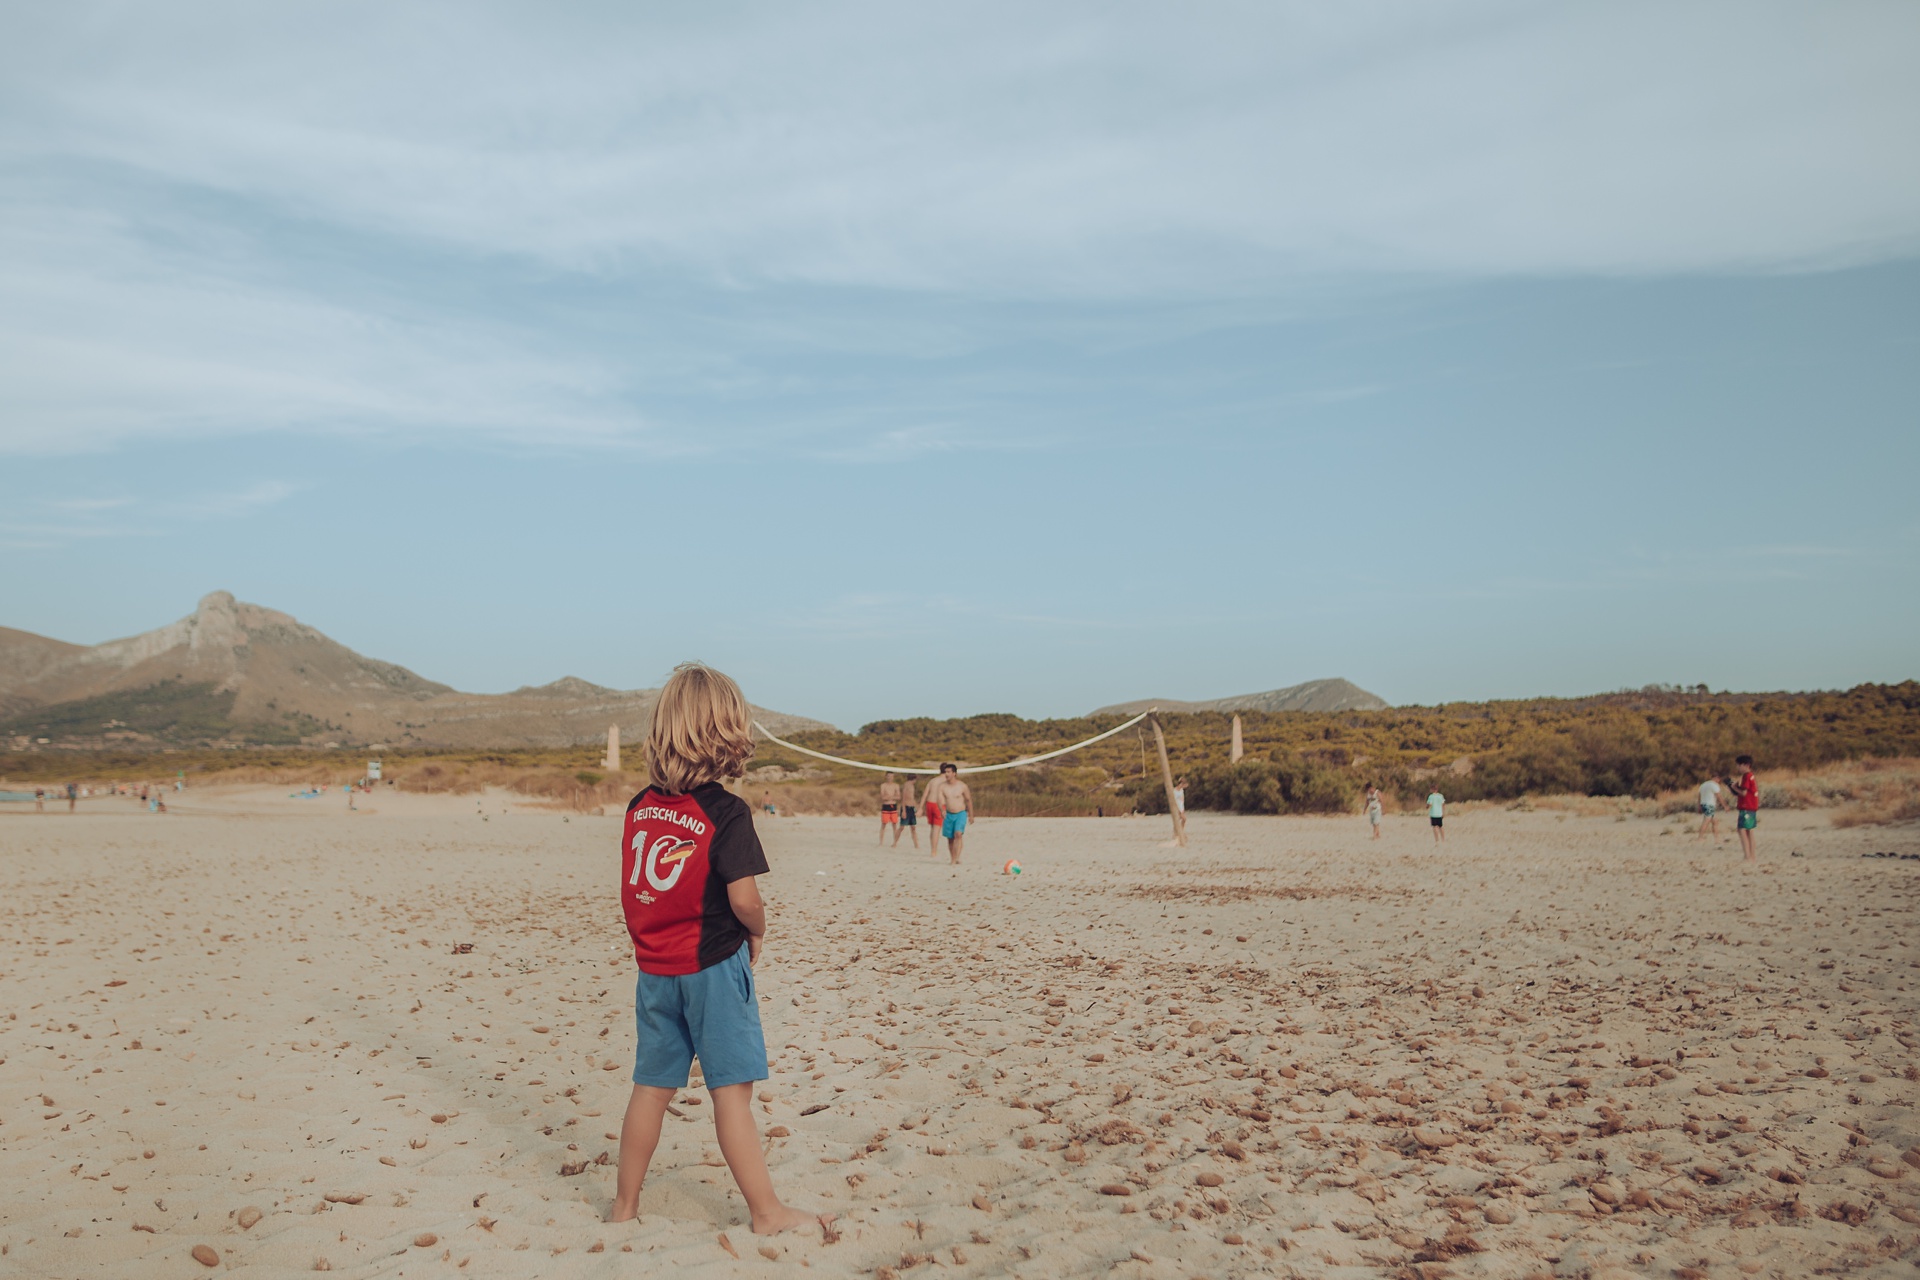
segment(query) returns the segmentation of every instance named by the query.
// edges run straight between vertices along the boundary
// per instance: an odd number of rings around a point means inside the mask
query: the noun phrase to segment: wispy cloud
[[[1906,160],[1920,15],[1909,5],[1720,2],[1557,7],[1483,0],[1445,7],[1279,4],[1200,15],[1151,7],[981,5],[951,12],[863,3],[682,13],[526,7],[274,5],[239,20],[221,4],[113,11],[113,41],[68,39],[102,20],[83,3],[45,10],[16,27],[4,67],[12,90],[8,150],[128,166],[353,226],[602,272],[639,258],[689,263],[718,280],[796,279],[893,287],[1093,293],[1244,288],[1247,279],[1311,270],[1626,271],[1794,266],[1912,250],[1920,227],[1920,176]]]
[[[56,454],[154,436],[203,436],[278,429],[524,436],[535,432],[560,441],[618,435],[639,428],[637,414],[616,402],[617,374],[591,363],[538,352],[512,326],[468,317],[438,317],[349,305],[260,279],[250,263],[176,255],[116,226],[60,227],[57,207],[15,208],[0,214],[0,263],[8,299],[0,305],[0,373],[10,411],[0,419],[0,451]]]
[[[259,480],[236,490],[205,495],[167,504],[167,514],[197,519],[225,519],[245,516],[279,503],[294,495],[299,487],[289,482],[274,480]]]
[[[1022,452],[1049,447],[1055,441],[1045,434],[1014,436],[977,430],[956,423],[905,427],[888,430],[841,446],[816,450],[815,456],[829,462],[857,464],[893,464],[909,462],[932,455]]]
[[[885,464],[908,461],[925,455],[947,453],[958,447],[950,426],[922,425],[883,431],[866,439],[819,452],[821,457],[835,462]]]
[[[301,486],[287,481],[262,479],[227,489],[142,500],[119,496],[43,497],[22,499],[13,504],[14,519],[0,520],[0,544],[20,549],[51,549],[81,541],[154,537],[190,522],[244,519],[272,507],[299,493]]]
[[[52,510],[65,512],[88,513],[120,509],[132,505],[135,500],[129,497],[119,496],[115,497],[87,497],[42,499],[41,505]]]
[[[45,6],[17,16],[0,62],[0,453],[60,453],[146,439],[275,431],[363,433],[570,448],[645,443],[684,455],[724,447],[729,409],[824,384],[861,399],[834,359],[902,362],[992,347],[1008,315],[966,311],[967,302],[1106,306],[1114,343],[1195,324],[1178,306],[1282,308],[1365,279],[1793,270],[1920,252],[1920,182],[1906,123],[1920,114],[1920,7],[1754,1],[1566,6],[1471,0],[1454,6],[1281,4],[1209,10],[994,4],[951,10],[859,3],[749,9],[354,4]],[[876,425],[871,414],[815,415],[819,434],[766,435],[833,461],[912,456],[956,435],[916,402]],[[780,290],[843,291],[838,310],[765,305]],[[900,325],[902,298],[931,304]]]
[[[765,626],[794,633],[840,640],[898,640],[932,635],[947,625],[941,621],[960,607],[958,600],[945,596],[915,595],[910,602],[898,592],[854,592],[814,601],[801,608],[774,611],[762,620]]]

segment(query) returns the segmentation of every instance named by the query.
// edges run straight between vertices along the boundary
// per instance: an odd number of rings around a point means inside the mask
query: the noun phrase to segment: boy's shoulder
[[[751,823],[752,808],[746,801],[730,792],[716,780],[699,786],[690,793],[700,806],[716,824],[744,817]]]

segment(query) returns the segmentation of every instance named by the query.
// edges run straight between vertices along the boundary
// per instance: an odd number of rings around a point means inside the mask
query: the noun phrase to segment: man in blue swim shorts
[[[941,764],[938,778],[930,784],[925,795],[925,800],[930,807],[937,804],[943,814],[941,834],[948,844],[951,866],[960,865],[964,840],[970,812],[971,794],[967,785],[959,779],[956,765],[949,762]]]

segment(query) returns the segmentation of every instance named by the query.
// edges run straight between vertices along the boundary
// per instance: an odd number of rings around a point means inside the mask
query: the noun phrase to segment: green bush
[[[1349,812],[1353,809],[1358,786],[1349,773],[1312,758],[1292,753],[1276,752],[1271,760],[1246,759],[1234,764],[1207,764],[1189,775],[1187,802],[1190,809],[1224,810],[1246,814],[1331,813]],[[1164,812],[1164,800],[1157,811]]]
[[[1147,815],[1163,815],[1168,813],[1169,808],[1163,780],[1157,773],[1128,779],[1116,789],[1117,796],[1135,811]],[[1190,784],[1188,804],[1190,808],[1195,807],[1192,800],[1193,790]]]

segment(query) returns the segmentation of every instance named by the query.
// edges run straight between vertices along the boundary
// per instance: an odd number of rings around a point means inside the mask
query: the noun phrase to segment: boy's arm
[[[750,966],[757,963],[766,927],[766,917],[764,905],[758,890],[756,877],[747,876],[727,884],[727,892],[730,908],[749,934],[749,956]]]

